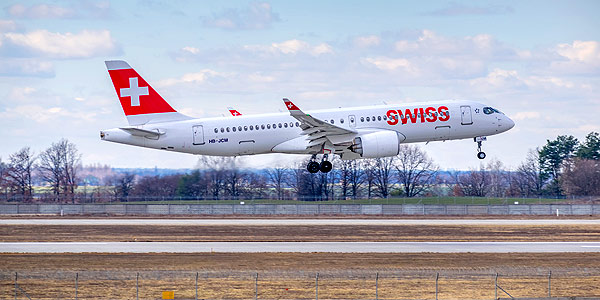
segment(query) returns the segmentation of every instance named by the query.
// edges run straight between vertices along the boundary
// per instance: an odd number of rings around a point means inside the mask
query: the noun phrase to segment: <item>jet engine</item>
[[[360,135],[354,138],[353,143],[349,150],[359,154],[363,158],[371,158],[386,157],[398,155],[399,151],[399,145],[401,141],[398,135],[395,131],[379,131]]]

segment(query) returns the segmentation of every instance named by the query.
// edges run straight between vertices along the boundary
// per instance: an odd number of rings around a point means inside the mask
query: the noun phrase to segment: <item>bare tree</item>
[[[488,163],[487,168],[489,174],[490,186],[488,195],[494,197],[502,197],[506,195],[507,185],[508,185],[503,163],[496,159],[493,159]]]
[[[360,161],[361,166],[364,171],[364,181],[366,184],[366,188],[367,198],[370,199],[373,197],[375,184],[375,180],[376,176],[374,160],[370,159],[365,159]]]
[[[74,203],[74,193],[77,186],[77,168],[80,163],[80,156],[74,144],[63,138],[60,142],[54,143],[47,149],[40,154],[40,161],[39,168],[42,178],[49,183],[51,187],[56,200],[61,200],[61,194],[65,198],[70,198]]]
[[[378,195],[383,198],[387,198],[390,194],[393,180],[393,173],[396,157],[386,157],[382,158],[376,158],[372,160],[372,164],[371,166],[374,177],[374,183]]]
[[[566,195],[572,196],[576,195],[581,196],[600,195],[600,162],[597,160],[575,158],[564,163],[564,171],[561,176],[560,181]]]
[[[265,172],[267,176],[268,182],[275,190],[278,200],[282,200],[284,195],[284,186],[286,179],[287,175],[289,171],[287,168],[279,167],[271,168],[266,170]]]
[[[32,171],[34,167],[35,158],[29,147],[25,147],[20,150],[9,157],[9,163],[6,172],[6,181],[8,187],[13,194],[17,194],[24,202],[32,199],[33,190],[32,187]]]
[[[458,175],[457,182],[458,185],[465,196],[470,196],[483,197],[487,195],[490,187],[490,178],[489,174],[483,165],[481,165],[479,170],[471,170],[468,172]]]
[[[4,193],[4,198],[7,198],[7,183],[6,174],[8,169],[8,165],[3,162],[1,156],[0,159],[0,190],[1,188],[3,195]]]
[[[351,160],[348,169],[349,180],[350,188],[352,192],[352,198],[354,199],[358,198],[364,182],[365,180],[365,173],[361,163],[357,160]]]
[[[544,180],[540,164],[539,153],[539,149],[534,149],[529,151],[525,161],[519,165],[513,177],[514,187],[522,196],[538,196],[542,194],[544,184]]]
[[[112,187],[112,193],[116,201],[121,201],[121,202],[129,200],[129,196],[134,186],[135,174],[129,173],[123,173],[121,174],[117,174],[113,176],[108,177],[105,184]]]
[[[400,145],[400,152],[396,161],[395,167],[397,171],[398,181],[402,186],[404,193],[407,197],[413,197],[418,195],[423,192],[436,176],[438,169],[430,158],[419,147],[412,145]]]

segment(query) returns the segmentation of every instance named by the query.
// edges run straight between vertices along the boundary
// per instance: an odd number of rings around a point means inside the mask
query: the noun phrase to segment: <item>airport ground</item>
[[[382,274],[378,283],[378,295],[380,299],[431,299],[435,297],[435,274],[440,272],[439,299],[492,299],[495,294],[493,273],[500,273],[499,284],[515,297],[538,297],[547,295],[547,272],[553,270],[552,296],[600,296],[600,252],[590,253],[328,253],[191,253],[181,254],[165,253],[143,254],[107,253],[59,254],[0,254],[1,287],[0,298],[13,297],[13,271],[21,273],[19,282],[33,299],[73,297],[74,273],[80,272],[79,298],[95,298],[132,299],[135,295],[135,274],[141,272],[140,299],[160,298],[160,290],[175,290],[178,298],[194,298],[194,273],[199,272],[200,299],[248,299],[254,297],[255,279],[251,274],[259,273],[258,290],[259,299],[309,299],[315,296],[315,273],[320,272],[319,299],[373,299],[375,291],[375,273]],[[0,225],[0,242],[124,241],[417,241],[600,241],[600,225],[587,223],[583,220],[574,224],[518,225],[315,225],[311,226],[299,225],[198,225]],[[85,277],[90,273],[103,275],[98,278]],[[39,274],[62,274],[45,276]]]

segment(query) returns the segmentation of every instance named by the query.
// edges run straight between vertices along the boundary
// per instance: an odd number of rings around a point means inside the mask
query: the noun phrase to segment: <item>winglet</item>
[[[287,108],[292,115],[300,114],[304,114],[300,109],[287,98],[283,98],[283,100]]]
[[[241,116],[242,114],[233,108],[231,107],[229,107],[227,108],[232,115],[233,116]]]

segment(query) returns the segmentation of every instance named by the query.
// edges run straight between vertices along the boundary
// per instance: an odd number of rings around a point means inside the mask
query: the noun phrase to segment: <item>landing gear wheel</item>
[[[318,162],[312,161],[310,162],[309,162],[307,166],[307,170],[311,173],[316,173],[320,171],[320,164]]]
[[[483,152],[482,151],[478,152],[477,157],[480,159],[484,159],[486,156],[487,155]]]
[[[331,171],[333,166],[332,167],[332,163],[328,161],[322,161],[320,165],[320,171],[324,173],[327,173]]]

